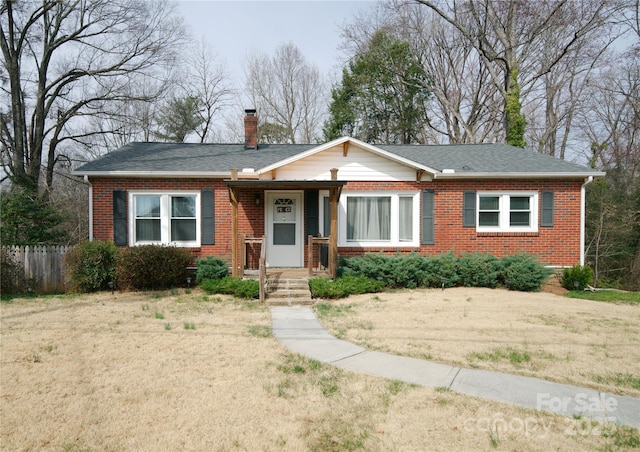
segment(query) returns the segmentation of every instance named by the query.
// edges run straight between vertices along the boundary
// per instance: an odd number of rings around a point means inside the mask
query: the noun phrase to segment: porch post
[[[238,277],[238,197],[237,188],[229,187],[229,196],[232,208],[232,230],[231,235],[232,271],[232,277]],[[232,170],[232,180],[237,180],[237,170]]]
[[[336,278],[337,274],[338,261],[337,240],[337,220],[338,204],[340,193],[340,189],[337,187],[331,187],[329,191],[330,197],[330,209],[331,219],[328,256],[329,262],[329,274],[331,278]],[[338,168],[331,168],[331,180],[337,180],[337,176]]]

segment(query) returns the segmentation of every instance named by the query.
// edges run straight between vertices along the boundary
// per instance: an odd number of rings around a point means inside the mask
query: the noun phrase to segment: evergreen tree
[[[400,143],[404,144],[424,142],[422,128],[428,119],[425,105],[430,95],[431,78],[411,49],[408,42],[400,40],[380,29],[372,37],[366,49],[355,57],[343,71],[341,84],[332,88],[332,100],[329,108],[330,118],[325,124],[324,134],[326,141],[347,135],[372,143]]]
[[[16,245],[20,246],[29,245],[57,244],[64,243],[66,239],[66,232],[57,227],[64,221],[64,216],[42,197],[35,194],[30,190],[16,188],[8,192],[1,192],[0,209],[0,241],[3,246]]]
[[[155,133],[157,137],[163,140],[173,142],[183,142],[188,134],[196,130],[203,122],[203,118],[200,112],[200,103],[197,97],[191,96],[187,96],[183,98],[174,98],[170,100],[166,108],[159,116],[158,121],[161,130]]]

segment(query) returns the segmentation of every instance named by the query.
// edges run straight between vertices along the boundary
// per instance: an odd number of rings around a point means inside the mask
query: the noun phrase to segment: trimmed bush
[[[444,282],[445,287],[455,287],[460,279],[457,272],[457,257],[452,253],[446,253],[439,256],[422,256],[415,253],[403,256],[387,256],[380,254],[368,254],[364,256],[344,259],[342,273],[346,275],[361,275],[382,282],[385,287],[394,288],[441,287]]]
[[[228,276],[221,279],[209,279],[203,280],[200,286],[201,289],[210,294],[227,294],[238,298],[251,299],[255,299],[259,298],[260,286],[258,280],[244,280]]]
[[[537,291],[548,278],[552,271],[544,267],[531,255],[519,254],[499,259],[487,253],[467,253],[458,258],[452,251],[438,256],[424,256],[414,253],[403,256],[386,256],[382,254],[368,254],[362,257],[342,258],[339,275],[364,276],[372,280],[380,282],[386,287],[397,287],[408,288],[425,287],[430,288],[453,287],[461,285],[472,287],[485,287],[494,288],[501,284],[512,290],[529,291]],[[318,282],[323,288],[317,290],[326,290],[327,294],[322,297],[331,298],[331,294],[343,296],[338,288],[324,287],[328,283]]]
[[[322,298],[329,299],[346,297],[352,294],[373,293],[382,291],[385,286],[381,281],[375,280],[362,275],[357,276],[351,275],[345,275],[335,280],[331,280],[324,278],[313,278],[309,280],[309,284],[313,298]]]
[[[572,267],[564,269],[560,278],[560,282],[563,287],[568,290],[584,290],[589,285],[593,283],[593,271],[590,267],[577,264]]]
[[[364,276],[370,279],[380,281],[384,286],[392,288],[414,288],[418,287],[424,278],[425,268],[426,267],[425,258],[417,254],[413,253],[405,256],[387,256],[380,254],[368,254],[362,257],[347,258],[343,261],[344,265],[343,274],[348,275],[359,275]]]
[[[91,292],[108,289],[108,282],[114,281],[116,273],[116,265],[118,253],[118,249],[112,242],[96,241],[86,241],[77,245],[73,249],[66,253],[64,262],[67,287],[72,291],[83,292]]]
[[[390,260],[390,271],[392,278],[392,285],[389,287],[400,287],[413,289],[419,286],[424,278],[425,272],[426,271],[425,260],[422,256],[413,253],[406,256],[398,256]]]
[[[381,254],[375,254],[367,254],[361,257],[348,258],[344,259],[344,266],[342,273],[345,276],[350,275],[354,276],[359,275],[382,281],[385,286],[390,287],[394,286],[395,282],[393,275],[393,271],[392,258]]]
[[[313,299],[314,298],[333,299],[346,297],[349,295],[343,287],[335,282],[341,279],[339,278],[333,281],[326,278],[319,277],[309,279],[309,284]],[[348,278],[352,276],[344,276]]]
[[[228,276],[228,266],[224,260],[210,256],[205,258],[200,258],[196,260],[197,269],[196,274],[196,284],[201,284],[204,280],[211,279],[221,279]]]
[[[420,285],[423,287],[435,288],[446,287],[454,287],[458,285],[459,278],[457,264],[458,258],[451,252],[447,252],[439,256],[425,257],[423,276]]]
[[[539,291],[541,287],[548,279],[552,272],[552,270],[545,267],[537,261],[536,257],[526,254],[517,254],[510,256],[506,256],[501,259],[502,268],[500,278],[505,286],[510,290],[523,291]]]
[[[482,287],[495,288],[499,283],[499,277],[501,266],[500,260],[494,256],[486,253],[466,253],[459,258],[457,264],[457,271],[460,278],[460,284],[467,287]]]
[[[188,273],[187,267],[193,263],[193,257],[188,249],[169,246],[146,245],[127,248],[121,252],[117,262],[117,285],[122,289],[147,290],[157,290],[185,286]]]

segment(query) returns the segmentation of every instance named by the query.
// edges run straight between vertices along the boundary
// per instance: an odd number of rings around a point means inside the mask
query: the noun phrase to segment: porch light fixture
[[[257,193],[255,195],[255,203],[258,207],[260,204],[260,195],[261,194]]]

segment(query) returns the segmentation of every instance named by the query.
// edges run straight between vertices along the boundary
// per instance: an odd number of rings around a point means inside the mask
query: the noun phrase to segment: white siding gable
[[[275,172],[277,180],[331,180],[330,168],[338,168],[338,180],[366,181],[414,181],[416,177],[416,169],[391,160],[381,155],[350,145],[346,156],[343,155],[343,148],[341,144],[295,161],[279,168]]]

